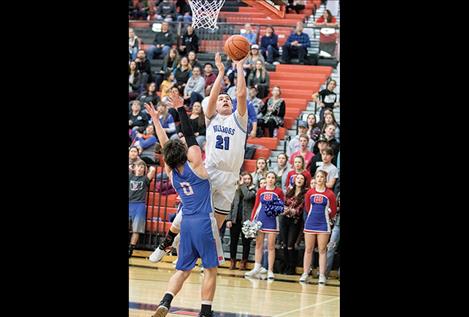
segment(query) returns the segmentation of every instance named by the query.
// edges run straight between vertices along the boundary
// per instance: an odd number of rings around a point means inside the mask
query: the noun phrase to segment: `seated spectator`
[[[314,156],[314,153],[310,151],[308,146],[309,138],[306,134],[301,134],[299,138],[300,143],[300,147],[299,150],[291,154],[290,159],[290,164],[293,164],[294,160],[296,156],[301,156],[304,158],[305,164],[305,169],[309,170],[311,161]]]
[[[194,51],[196,54],[199,50],[199,39],[192,26],[193,25],[188,25],[186,30],[184,34],[180,37],[181,41],[180,42],[179,51],[182,55],[187,56],[190,51]]]
[[[298,56],[299,62],[300,64],[304,64],[305,58],[307,54],[307,48],[310,47],[310,40],[309,35],[303,32],[303,23],[301,22],[297,22],[296,29],[288,38],[282,49],[282,63],[290,63],[290,58],[293,56]]]
[[[192,23],[192,17],[190,5],[188,4],[188,0],[178,0],[176,1],[177,21],[180,22],[184,22],[184,24],[188,24]]]
[[[269,170],[268,169],[267,163],[266,159],[261,157],[262,158],[258,158],[256,162],[256,171],[252,173],[251,174],[253,181],[253,185],[257,187],[259,184],[259,180],[262,178],[266,178],[266,176]]]
[[[310,139],[313,143],[316,142],[319,137],[321,133],[321,129],[316,121],[316,117],[314,113],[310,113],[307,117],[307,130],[306,134],[308,135]],[[311,150],[313,150],[313,147],[310,147]]]
[[[142,77],[140,72],[138,71],[136,62],[132,61],[129,66],[129,100],[134,100],[139,95],[142,90]]]
[[[184,104],[189,105],[189,110],[191,110],[193,103],[197,101],[201,102],[205,96],[205,81],[201,74],[201,70],[198,66],[192,69],[192,75],[189,79],[184,89],[184,96],[183,94]]]
[[[305,176],[306,180],[306,185],[308,188],[311,181],[311,175],[308,170],[305,169],[305,162],[303,156],[300,155],[295,157],[292,169],[288,172],[286,180],[286,189],[287,191],[293,187],[296,175],[298,174],[302,174]]]
[[[328,9],[325,9],[323,15],[318,18],[315,22],[315,26],[324,26],[321,28],[319,41],[320,43],[320,50],[326,52],[334,57],[335,52],[337,37],[337,33],[334,28],[337,26],[337,21],[335,17],[331,13]]]
[[[325,133],[325,128],[329,125],[334,125],[336,129],[335,130],[335,137],[338,143],[339,142],[340,128],[338,123],[337,122],[333,113],[328,113],[324,115],[324,120],[319,123],[322,128],[322,129],[321,133]]]
[[[283,273],[289,275],[296,275],[296,266],[298,259],[298,255],[295,249],[295,245],[300,234],[303,228],[303,216],[305,200],[305,194],[307,190],[305,175],[299,174],[295,176],[294,186],[287,191],[285,198],[284,212],[279,216],[280,224],[280,231],[281,239],[284,243],[284,259],[287,264]]]
[[[325,135],[328,141],[328,142],[334,153],[334,157],[337,157],[338,154],[340,149],[340,143],[336,140],[335,135],[335,133],[336,127],[332,124],[326,126],[324,135]],[[333,164],[336,164],[336,160],[333,160]]]
[[[231,211],[227,217],[226,223],[226,227],[230,229],[230,257],[231,261],[230,270],[236,269],[236,259],[239,237],[241,234],[243,248],[242,255],[242,259],[238,269],[243,270],[247,270],[247,264],[252,238],[247,238],[241,230],[244,222],[249,219],[255,202],[256,192],[256,188],[252,183],[252,176],[246,172],[240,174],[240,178],[233,202],[231,207]]]
[[[258,125],[263,129],[268,127],[268,137],[274,137],[274,131],[283,125],[285,113],[285,102],[280,96],[281,94],[280,87],[274,86],[272,90],[272,97],[268,99],[266,104],[261,111],[263,115],[262,119],[258,121]]]
[[[273,63],[275,58],[279,56],[278,40],[278,36],[275,32],[273,27],[269,26],[266,29],[266,34],[261,38],[260,47],[260,51],[263,57],[266,59],[267,63],[271,64]]]
[[[311,161],[309,170],[311,175],[315,175],[317,168],[323,164],[322,157],[322,153],[328,146],[329,148],[329,143],[327,139],[324,135],[320,135],[319,139],[318,140],[315,145],[313,152],[315,155]]]
[[[180,57],[177,49],[173,48],[171,48],[169,52],[169,54],[164,57],[160,72],[165,73],[174,71],[177,67],[177,66],[180,61]]]
[[[155,153],[159,144],[157,143],[157,139],[153,124],[149,124],[145,129],[144,133],[142,133],[135,131],[134,132],[133,146],[138,148],[140,154],[140,158],[148,164],[156,164],[156,160]]]
[[[257,96],[258,92],[258,91],[256,87],[249,87],[249,92],[247,97],[247,101],[251,103],[254,107],[256,111],[257,117],[257,119],[261,119],[262,118],[262,114],[260,110],[264,106],[264,102]]]
[[[147,88],[146,91],[142,92],[137,98],[141,103],[142,104],[148,103],[152,103],[155,105],[160,101],[160,97],[158,96],[156,87],[156,83],[152,82],[154,83],[147,84]]]
[[[163,81],[160,86],[160,91],[162,100],[165,97],[169,96],[170,90],[170,89],[173,85],[175,82],[174,72],[167,72]]]
[[[252,27],[250,23],[246,23],[243,30],[242,28],[240,34],[248,40],[250,44],[256,44],[257,35],[252,29]]]
[[[327,147],[321,152],[323,164],[317,168],[317,170],[321,170],[327,172],[326,185],[326,187],[332,190],[333,189],[337,179],[339,178],[339,172],[337,168],[333,163],[332,165],[332,158],[334,157],[334,153],[332,149],[333,148]]]
[[[137,56],[137,53],[139,49],[140,45],[140,40],[135,34],[133,29],[131,28],[129,28],[129,50],[130,60],[135,60]]]
[[[143,1],[144,0],[133,0],[129,5],[129,19],[132,20],[146,20],[147,16],[147,12],[145,9],[145,5]]]
[[[176,82],[176,84],[179,90],[180,95],[182,95],[184,91],[186,85],[188,81],[191,76],[191,73],[192,69],[188,61],[188,57],[182,57],[176,69],[173,71]]]
[[[208,96],[210,95],[210,92],[214,82],[217,76],[213,72],[213,65],[210,63],[205,63],[204,66],[204,75],[203,75],[205,82],[205,95]]]
[[[248,57],[245,62],[243,66],[245,73],[246,78],[248,78],[250,74],[256,67],[256,63],[259,59],[260,60],[264,63],[264,58],[259,52],[259,47],[257,44],[253,44],[251,47]]]
[[[169,30],[169,25],[167,22],[163,22],[161,31],[156,33],[155,38],[152,45],[147,49],[147,55],[150,60],[157,58],[164,58],[168,53],[172,46],[172,45],[176,43],[176,38],[174,32]]]
[[[327,88],[322,90],[319,92],[315,93],[312,95],[313,101],[317,101],[319,108],[320,106],[320,121],[323,120],[324,116],[324,111],[327,109],[333,110],[334,107],[337,101],[337,95],[334,91],[334,88],[335,90],[337,84],[335,80],[330,80],[327,85]]]
[[[139,132],[143,132],[146,126],[148,125],[149,119],[146,113],[141,110],[141,103],[137,100],[132,101],[131,111],[129,114],[129,128],[133,130],[138,130]]]
[[[265,68],[264,63],[259,59],[258,59],[255,66],[254,70],[250,72],[247,83],[247,87],[255,87],[258,92],[257,97],[262,99],[268,96],[270,83],[270,77],[268,72]]]
[[[276,173],[277,177],[276,186],[282,188],[282,191],[286,192],[286,189],[287,175],[290,169],[290,165],[288,162],[288,156],[284,153],[279,153],[277,157],[277,165],[275,168],[271,169]]]
[[[193,69],[196,65],[197,66],[202,70],[203,69],[203,65],[199,62],[197,58],[197,54],[193,51],[189,51],[187,56],[189,61],[189,63]]]
[[[163,20],[166,22],[171,22],[175,20],[176,18],[176,9],[175,5],[168,0],[164,0],[158,5],[156,13],[156,19],[159,20]]]
[[[175,122],[173,116],[169,113],[168,108],[166,104],[162,102],[160,102],[157,107],[158,112],[161,125],[165,131],[169,139],[176,131],[176,127]]]
[[[137,52],[137,56],[135,60],[135,61],[137,65],[137,69],[143,74],[146,74],[147,80],[142,84],[146,84],[148,82],[153,82],[154,80],[152,73],[151,64],[150,60],[146,57],[145,50],[141,49]]]
[[[146,20],[148,21],[152,21],[156,20],[157,5],[156,4],[157,0],[148,0],[147,3],[148,6],[147,13],[148,14]]]
[[[247,131],[248,136],[255,137],[257,136],[257,113],[255,108],[253,104],[249,101],[247,101],[248,120]],[[236,95],[232,100],[232,104],[233,112],[237,109],[237,100]]]
[[[305,121],[301,120],[298,123],[298,134],[293,137],[288,143],[287,150],[287,155],[291,157],[292,153],[296,152],[301,149],[300,148],[300,136],[306,134],[307,132],[307,124]],[[308,142],[308,144],[307,148],[311,150],[313,149],[314,143],[311,139]]]
[[[298,14],[303,10],[305,9],[305,1],[301,0],[288,0],[288,4],[286,7],[286,13],[288,13],[292,10],[293,10]]]

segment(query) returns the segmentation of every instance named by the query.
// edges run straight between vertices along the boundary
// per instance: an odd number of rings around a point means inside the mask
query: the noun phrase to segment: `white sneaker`
[[[326,283],[326,276],[324,274],[320,274],[318,283],[321,285],[325,285]]]
[[[272,271],[268,271],[267,276],[268,280],[274,280],[274,273]]]
[[[309,280],[309,276],[310,277],[308,273],[303,273],[300,278],[299,282],[303,282],[305,283]]]
[[[262,266],[259,272],[259,274],[267,274],[268,273],[267,269],[266,269],[263,267]]]
[[[177,258],[171,263],[175,266],[177,264],[178,258]]]
[[[203,273],[204,272],[204,268],[201,264],[200,268],[200,272]]]
[[[149,259],[152,262],[157,263],[155,262],[160,262],[163,257],[167,254],[164,250],[161,250],[158,246],[150,256]]]
[[[261,267],[259,268],[253,268],[252,270],[245,273],[245,277],[259,277],[261,269]]]

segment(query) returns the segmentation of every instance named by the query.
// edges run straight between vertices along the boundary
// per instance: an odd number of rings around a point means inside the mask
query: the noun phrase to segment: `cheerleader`
[[[304,227],[305,241],[304,268],[304,272],[300,278],[300,282],[306,282],[309,276],[312,259],[312,254],[315,244],[317,236],[319,255],[319,284],[323,286],[326,282],[325,270],[326,272],[326,251],[331,231],[331,220],[335,217],[336,211],[336,198],[333,192],[326,187],[327,172],[321,170],[317,170],[315,175],[316,185],[308,191],[305,196],[305,208],[307,215]]]
[[[275,186],[276,178],[277,175],[273,172],[268,172],[266,178],[266,187],[258,190],[250,221],[260,221],[262,224],[256,236],[255,259],[255,267],[250,271],[245,273],[245,277],[259,277],[261,272],[262,250],[263,250],[264,234],[268,234],[268,268],[267,277],[270,281],[274,279],[273,269],[275,258],[275,243],[276,237],[279,232],[279,226],[278,215],[283,212],[284,195],[282,189]]]

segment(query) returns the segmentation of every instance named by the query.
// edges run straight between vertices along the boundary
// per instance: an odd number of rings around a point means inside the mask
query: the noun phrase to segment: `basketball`
[[[246,38],[240,35],[232,35],[232,36],[228,38],[224,45],[224,50],[227,55],[233,60],[237,61],[242,59],[246,56],[247,56],[250,50],[250,44]]]

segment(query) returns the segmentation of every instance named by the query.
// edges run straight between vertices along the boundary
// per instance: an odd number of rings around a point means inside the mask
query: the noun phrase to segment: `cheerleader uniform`
[[[267,233],[279,233],[279,222],[277,216],[268,216],[266,213],[266,206],[273,201],[274,197],[279,198],[283,203],[284,199],[283,191],[279,187],[275,187],[272,191],[265,188],[259,190],[256,195],[256,200],[253,209],[251,217],[251,221],[261,221],[262,225],[258,232]]]
[[[326,188],[326,190],[322,192],[316,191],[316,188],[312,188],[305,194],[305,209],[307,213],[307,216],[304,227],[304,233],[307,234],[331,233],[331,226],[329,220],[335,216],[336,212],[336,198],[334,194],[331,190]]]

